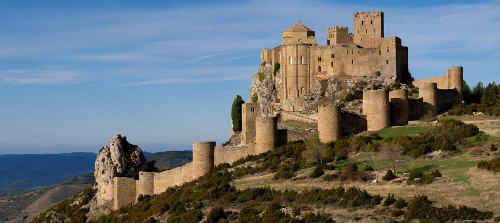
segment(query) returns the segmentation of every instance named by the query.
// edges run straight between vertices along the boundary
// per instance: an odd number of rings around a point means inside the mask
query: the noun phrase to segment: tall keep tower
[[[355,44],[367,48],[375,48],[379,46],[381,41],[384,36],[384,13],[381,11],[377,12],[358,12],[354,14],[354,22],[353,20],[354,28],[353,39]]]
[[[315,32],[301,23],[298,22],[282,32],[283,50],[283,65],[284,70],[282,78],[284,85],[283,98],[288,98],[292,99],[301,97],[308,94],[310,91],[310,86],[312,82],[311,76],[309,71],[310,61],[310,45],[316,45],[316,41]]]

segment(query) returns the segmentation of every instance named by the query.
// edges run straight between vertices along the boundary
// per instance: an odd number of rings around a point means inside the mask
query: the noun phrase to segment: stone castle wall
[[[114,178],[113,179],[113,186],[114,190],[113,191],[114,193],[113,206],[115,210],[123,207],[129,204],[134,202],[136,198],[136,181],[132,178],[120,177],[116,177]]]
[[[245,144],[249,144],[255,141],[255,118],[257,117],[258,113],[258,103],[244,103],[242,106],[242,139]]]
[[[243,145],[236,146],[232,146],[216,147],[215,150],[214,161],[214,165],[216,166],[223,163],[232,163],[236,161],[249,155],[253,155],[254,153],[254,144],[245,144]]]
[[[404,89],[399,89],[401,90],[397,90],[391,91],[389,92],[390,104],[390,121],[392,126],[400,126],[408,124],[409,111],[408,92],[408,91]]]
[[[411,83],[416,87],[419,88],[424,84],[429,83],[436,83],[438,89],[454,89],[460,94],[462,94],[463,72],[463,67],[459,66],[455,66],[451,68],[443,75],[438,77],[416,80]]]

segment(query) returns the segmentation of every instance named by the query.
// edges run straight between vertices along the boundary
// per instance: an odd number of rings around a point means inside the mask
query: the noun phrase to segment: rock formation
[[[95,184],[94,189],[98,190],[95,197],[97,206],[102,206],[113,201],[113,178],[122,176],[131,177],[138,173],[138,171],[145,168],[147,162],[141,149],[136,145],[131,144],[127,141],[126,137],[119,134],[117,134],[111,141],[109,146],[103,147],[99,152],[96,159],[94,177],[95,175]]]

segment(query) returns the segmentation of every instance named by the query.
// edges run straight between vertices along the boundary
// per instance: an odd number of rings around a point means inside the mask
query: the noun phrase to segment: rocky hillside
[[[300,142],[291,143],[260,155],[247,157],[232,164],[219,165],[213,172],[197,180],[169,190],[159,195],[141,197],[138,202],[117,211],[112,211],[97,217],[89,218],[89,204],[96,190],[90,189],[56,206],[38,217],[34,222],[62,222],[62,219],[73,222],[260,222],[384,222],[422,220],[427,222],[498,221],[498,188],[500,184],[494,174],[475,166],[482,160],[492,160],[500,155],[498,149],[500,136],[488,134],[490,128],[500,123],[497,118],[478,123],[470,124],[444,118],[437,122],[416,122],[406,127],[395,127],[368,134],[362,134],[326,145],[313,138]],[[468,123],[467,118],[457,117]]]
[[[371,76],[354,78],[330,77],[316,81],[310,95],[302,99],[298,110],[302,111],[315,110],[318,103],[324,100],[334,101],[347,111],[357,113],[361,113],[361,107],[360,99],[362,99],[362,92],[366,90],[375,89],[386,89],[388,90],[403,89],[413,90],[410,87],[404,84],[397,83],[394,79],[384,76],[379,73],[376,73]],[[250,100],[259,103],[262,114],[275,114],[283,108],[288,111],[292,110],[290,100],[286,100],[280,99],[282,108],[278,106],[274,103],[282,95],[283,91],[281,88],[281,73],[279,68],[273,72],[271,64],[264,64],[259,67],[257,72],[253,74],[249,92]]]

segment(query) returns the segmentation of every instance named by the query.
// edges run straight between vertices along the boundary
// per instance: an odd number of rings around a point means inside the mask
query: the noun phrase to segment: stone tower
[[[380,11],[378,12],[360,12],[354,13],[354,28],[353,39],[354,43],[360,46],[367,48],[377,48],[384,37],[384,13]]]
[[[282,82],[284,83],[283,98],[286,99],[296,99],[308,94],[310,93],[311,77],[309,70],[310,50],[309,45],[316,45],[316,41],[315,32],[299,22],[286,29],[282,34],[282,41],[283,43],[282,48],[285,61],[281,68],[284,69]]]
[[[353,41],[351,36],[350,36],[348,31],[348,27],[344,27],[336,26],[334,27],[329,27],[327,31],[327,45],[332,45],[345,44],[352,43]]]
[[[422,83],[419,87],[419,95],[423,100],[423,104],[424,102],[423,108],[424,114],[435,115],[437,114],[437,110],[438,106],[437,102],[438,98],[437,87],[437,83]]]
[[[214,150],[216,143],[211,141],[212,142],[193,142],[192,148],[193,152],[192,171],[193,179],[200,177],[208,173],[214,166]]]
[[[276,146],[276,136],[277,132],[276,119],[275,117],[257,117],[256,120],[256,135],[255,154],[258,154],[266,152],[272,149]]]
[[[335,104],[331,102],[318,106],[318,126],[319,138],[322,143],[329,143],[334,141],[341,137],[341,118],[341,113],[339,107]]]
[[[367,116],[367,131],[375,131],[380,130],[389,126],[390,122],[389,116],[390,108],[388,96],[388,92],[385,90],[368,90],[363,92],[363,101],[362,110],[363,114]]]

